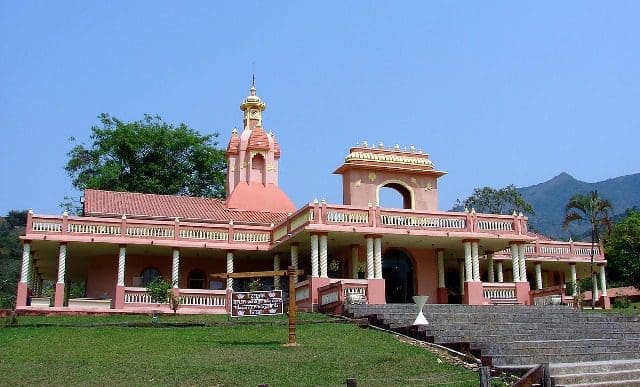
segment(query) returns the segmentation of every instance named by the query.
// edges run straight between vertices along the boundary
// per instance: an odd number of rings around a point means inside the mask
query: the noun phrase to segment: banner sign
[[[231,317],[253,316],[274,315],[283,315],[283,307],[282,290],[273,290],[271,291],[237,292],[233,292],[231,296]]]

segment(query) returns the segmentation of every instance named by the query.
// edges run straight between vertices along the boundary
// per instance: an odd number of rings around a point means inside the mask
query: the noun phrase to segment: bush
[[[621,309],[625,309],[631,307],[631,300],[626,296],[619,296],[621,297],[616,297],[614,301],[614,308]]]

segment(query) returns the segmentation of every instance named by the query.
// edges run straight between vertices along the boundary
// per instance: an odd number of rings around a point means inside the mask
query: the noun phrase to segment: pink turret
[[[278,186],[278,164],[280,156],[280,148],[272,132],[266,132],[262,125],[262,113],[266,108],[266,104],[256,94],[256,89],[253,84],[250,89],[250,95],[245,98],[240,107],[244,114],[243,121],[244,127],[240,135],[235,128],[232,133],[227,150],[228,169],[227,174],[227,207],[232,209],[277,212],[293,212],[295,207],[289,198]]]

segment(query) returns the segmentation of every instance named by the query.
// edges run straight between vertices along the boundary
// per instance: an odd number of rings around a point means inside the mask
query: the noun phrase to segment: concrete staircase
[[[640,360],[613,360],[615,361],[597,362],[569,363],[559,363],[550,365],[550,372],[553,385],[558,387],[565,386],[640,386]]]
[[[390,304],[386,305],[345,305],[345,314],[350,317],[367,318],[371,324],[393,330],[423,340],[475,355],[486,365],[507,368],[524,368],[543,363],[574,363],[589,364],[593,367],[618,367],[615,381],[628,385],[640,385],[640,376],[637,367],[640,362],[640,323],[637,318],[613,314],[580,312],[565,306],[536,306],[502,305],[480,306],[427,304],[423,311],[430,325],[417,327],[411,326],[417,315],[416,305],[411,304]],[[578,384],[592,385],[605,376],[593,375],[594,379],[583,382],[572,371],[584,374],[587,369],[579,365],[571,367],[565,364],[565,368],[553,365],[551,374],[559,384],[567,385]],[[614,372],[612,368],[601,373]]]

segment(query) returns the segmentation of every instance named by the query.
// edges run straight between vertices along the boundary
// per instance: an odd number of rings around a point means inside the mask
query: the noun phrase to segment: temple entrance
[[[410,257],[405,253],[399,250],[389,250],[384,255],[382,259],[382,275],[385,280],[385,294],[387,303],[411,303],[414,292],[413,266]]]

